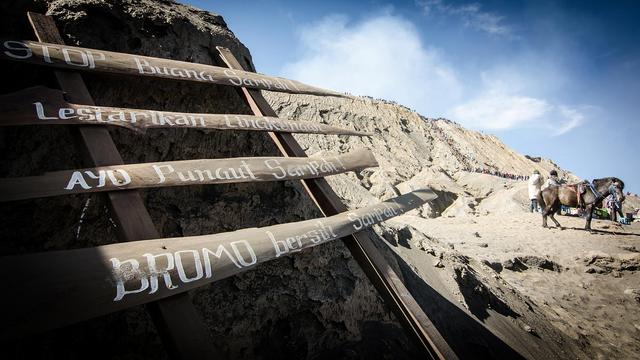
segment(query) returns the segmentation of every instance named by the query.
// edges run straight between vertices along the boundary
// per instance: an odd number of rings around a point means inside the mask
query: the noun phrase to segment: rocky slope
[[[439,192],[440,199],[430,206],[423,207],[423,216],[434,217],[441,215],[444,211],[476,213],[482,209],[475,209],[475,205],[501,187],[503,182],[500,177],[475,173],[476,170],[496,171],[514,175],[529,175],[536,169],[545,175],[555,168],[561,176],[572,181],[577,180],[575,176],[557,167],[552,161],[545,159],[535,162],[508,148],[494,136],[468,130],[450,121],[443,119],[428,119],[402,106],[368,98],[358,98],[344,99],[328,97],[321,98],[299,95],[268,93],[267,97],[280,116],[294,119],[314,121],[375,133],[373,137],[363,138],[339,136],[318,139],[308,135],[295,135],[299,142],[305,146],[309,154],[325,152],[342,152],[358,148],[367,148],[373,151],[380,165],[377,169],[366,171],[358,177],[359,186],[352,186],[350,192],[358,194],[344,197],[356,207],[378,198],[388,197],[398,190],[405,191],[413,186],[428,186]],[[520,188],[511,195],[518,197],[516,203],[521,204],[522,192]],[[338,182],[343,177],[335,177],[333,181]]]

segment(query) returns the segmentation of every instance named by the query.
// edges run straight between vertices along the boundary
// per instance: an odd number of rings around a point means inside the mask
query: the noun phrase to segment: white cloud
[[[417,31],[408,20],[387,14],[371,18],[356,24],[349,24],[345,16],[330,16],[304,29],[299,36],[305,53],[299,60],[285,65],[281,75],[315,85],[359,95],[366,95],[395,101],[426,114],[444,114],[445,110],[458,101],[462,87],[453,68],[443,59],[439,51],[423,46]]]
[[[520,63],[515,61],[507,65],[498,65],[491,69],[481,73],[481,84],[470,99],[452,108],[446,115],[452,119],[470,128],[492,130],[505,130],[526,127],[544,129],[552,136],[557,136],[565,134],[582,125],[585,121],[584,110],[596,108],[586,105],[572,107],[549,100],[547,96],[538,96],[530,94],[548,94],[549,87],[553,88],[552,79],[557,70],[552,67],[540,67],[540,69],[532,69],[528,62]],[[543,72],[542,68],[548,69]]]
[[[486,32],[495,35],[507,35],[511,33],[511,29],[502,23],[504,17],[488,12],[482,11],[480,3],[469,3],[458,6],[446,4],[441,0],[422,0],[417,2],[427,14],[434,12],[438,12],[446,15],[457,16],[462,20],[465,26]]]
[[[585,117],[583,113],[577,109],[562,105],[558,107],[560,113],[567,121],[562,122],[557,126],[555,127],[555,131],[553,132],[553,136],[558,136],[564,134],[577,127],[583,124],[585,120]]]
[[[552,106],[548,104],[545,100],[529,97],[513,95],[491,93],[474,99],[463,104],[457,106],[452,110],[451,115],[453,119],[461,121],[466,126],[491,130],[503,130],[521,126],[541,118],[552,110]]]
[[[330,16],[301,30],[299,36],[302,54],[298,60],[284,66],[280,75],[314,85],[358,95],[366,95],[395,101],[430,117],[444,116],[471,128],[487,130],[506,130],[526,127],[544,129],[552,136],[559,136],[567,133],[584,123],[583,107],[571,107],[549,100],[557,90],[557,83],[564,82],[563,72],[551,60],[530,54],[516,58],[510,58],[508,63],[497,64],[475,76],[462,76],[445,59],[441,51],[423,45],[417,30],[408,20],[386,13],[355,24],[351,23],[343,16]]]

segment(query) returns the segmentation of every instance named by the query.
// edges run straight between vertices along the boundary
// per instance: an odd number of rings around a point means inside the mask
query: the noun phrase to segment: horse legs
[[[547,222],[547,217],[550,217],[557,227],[561,227],[561,226],[557,220],[555,219],[554,215],[556,211],[559,207],[559,203],[555,201],[555,203],[550,204],[545,207],[542,214],[543,220],[543,227],[548,227]]]
[[[542,214],[542,226],[543,228],[547,228],[548,227],[547,222],[547,218],[549,209],[549,205],[543,207],[541,212]]]
[[[587,214],[586,219],[585,230],[591,230],[591,222],[593,213],[594,205],[595,204],[591,204],[587,206]]]
[[[616,215],[617,215],[615,211],[615,205],[610,205],[608,210],[609,210],[610,217],[610,221],[615,222],[616,222]]]
[[[551,204],[546,206],[545,207],[542,212],[542,217],[543,221],[542,225],[545,229],[546,228],[548,227],[547,222],[547,217],[550,216],[553,220],[553,207]]]
[[[555,212],[556,211],[554,211],[550,213],[549,216],[554,223],[555,223],[556,227],[561,228],[562,228],[562,227],[558,221],[556,220],[554,216]]]

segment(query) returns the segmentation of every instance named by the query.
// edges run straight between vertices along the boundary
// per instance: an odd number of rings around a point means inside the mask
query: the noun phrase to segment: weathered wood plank
[[[177,238],[147,240],[90,248],[1,257],[0,268],[4,269],[0,277],[5,293],[0,299],[0,311],[4,324],[0,331],[2,338],[15,337],[28,332],[71,323],[152,301],[190,290],[250,269],[261,263],[336,239],[361,230],[420,206],[437,197],[432,191],[424,189],[415,191],[378,204],[328,217],[259,228],[252,228],[219,234]]]
[[[143,132],[150,128],[185,128],[264,131],[342,135],[369,136],[374,134],[339,128],[319,123],[300,121],[291,121],[273,117],[261,117],[248,115],[230,114],[181,113],[175,112],[84,105],[69,103],[64,98],[64,93],[59,90],[39,86],[26,89],[13,93],[0,96],[0,111],[3,115],[0,119],[0,126],[31,125],[110,125],[122,127],[136,131]]]
[[[51,172],[38,176],[11,178],[0,178],[0,202],[51,196],[158,187],[185,186],[189,185],[279,181],[321,177],[378,166],[377,161],[371,152],[363,149],[346,154],[335,156],[304,158],[266,157],[254,157],[223,159],[206,159],[117,165]]]
[[[346,97],[346,95],[332,91],[304,84],[297,81],[250,72],[202,64],[94,49],[27,40],[1,40],[0,45],[0,59],[4,59],[79,71],[84,71],[164,78],[182,81],[187,81],[234,86],[239,86],[280,92],[297,93]]]
[[[220,359],[224,358],[212,344],[208,330],[197,313],[187,293],[181,293],[169,299],[147,304],[148,309],[162,339],[163,344],[173,359]],[[117,226],[118,234],[121,241],[151,239],[160,237],[142,200],[138,191],[133,190],[108,193],[110,212]],[[103,127],[93,126],[79,126],[78,130],[88,165],[101,166],[123,164],[123,161],[107,129]],[[64,71],[55,71],[55,75],[60,86],[70,101],[77,104],[94,105],[94,102],[80,75],[76,72]],[[55,23],[51,17],[29,12],[29,20],[39,41],[64,44]]]
[[[415,300],[375,245],[364,231],[341,238],[357,262],[406,330],[408,335],[424,350],[425,355],[434,359],[457,359],[456,355]],[[306,190],[325,216],[329,216],[345,211],[346,207],[331,188],[324,178],[302,180]],[[245,88],[240,88],[240,94],[256,116],[278,116],[259,91]],[[307,155],[291,134],[269,132],[270,136],[283,155],[294,157],[303,157]],[[230,51],[223,47],[217,47],[220,57],[228,67],[235,69],[242,69],[241,65]]]

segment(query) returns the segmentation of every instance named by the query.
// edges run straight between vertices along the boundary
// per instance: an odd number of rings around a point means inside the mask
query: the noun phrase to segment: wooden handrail
[[[230,232],[194,236],[136,241],[77,249],[0,257],[0,268],[9,270],[0,274],[0,280],[9,296],[0,297],[0,315],[9,326],[0,327],[0,338],[12,338],[22,334],[60,324],[70,324],[188,291],[251,269],[262,263],[340,238],[407,212],[437,197],[431,190],[421,189],[367,207],[327,217],[258,228],[247,228]]]
[[[75,104],[67,102],[62,91],[41,86],[36,86],[13,93],[0,96],[0,111],[3,115],[0,119],[0,126],[41,125],[106,125],[117,126],[139,132],[144,132],[148,129],[161,128],[181,128],[258,131],[270,131],[335,135],[372,136],[370,133],[340,128],[314,122],[294,121],[272,117],[262,117],[247,115],[225,114],[188,113]]]
[[[232,183],[261,182],[293,180],[308,178],[321,177],[378,166],[376,159],[369,150],[358,150],[346,154],[309,158],[254,157],[216,159],[201,159],[116,165],[49,172],[43,175],[11,178],[0,178],[0,202],[51,196],[98,192],[121,191],[129,189],[154,188],[180,186]]]
[[[297,81],[240,70],[235,70],[204,64],[102,50],[65,45],[56,41],[57,39],[50,38],[51,41],[11,40],[0,40],[0,59],[23,62],[75,71],[84,71],[171,79],[181,81],[185,81],[234,86],[241,86],[259,89],[292,93],[298,93],[347,97],[347,95],[301,83]]]

